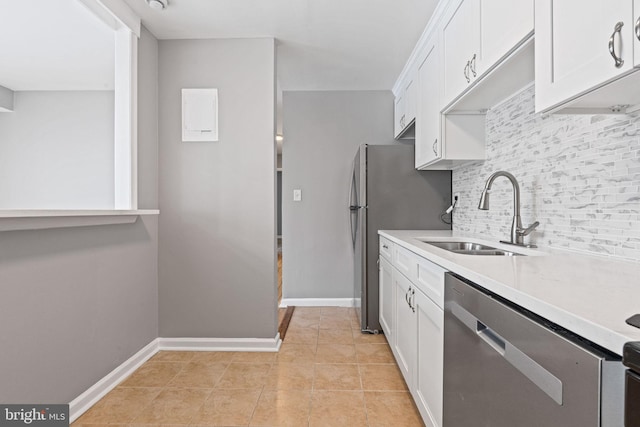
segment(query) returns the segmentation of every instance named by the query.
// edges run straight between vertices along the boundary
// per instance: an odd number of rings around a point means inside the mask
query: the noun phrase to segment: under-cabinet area
[[[624,374],[621,358],[624,342],[640,339],[640,330],[626,324],[625,320],[636,307],[627,294],[612,298],[611,279],[622,289],[629,289],[622,281],[640,273],[640,266],[628,263],[612,266],[604,258],[520,248],[445,231],[380,231],[380,323],[426,426],[450,427],[470,424],[471,418],[495,425],[537,426],[541,418],[532,415],[521,417],[511,409],[524,405],[520,413],[528,411],[525,402],[537,401],[536,407],[548,406],[545,425],[564,425],[623,426]],[[451,249],[459,240],[477,248],[498,247],[493,251],[464,251]],[[512,389],[502,404],[485,400]],[[591,295],[573,298],[566,296],[586,286]],[[598,305],[598,301],[606,299],[610,302],[607,306]],[[503,378],[507,383],[496,384],[497,377]]]

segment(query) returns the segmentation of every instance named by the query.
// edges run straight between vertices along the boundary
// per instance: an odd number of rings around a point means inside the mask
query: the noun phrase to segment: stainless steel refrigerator
[[[378,229],[451,229],[450,225],[443,221],[442,215],[451,204],[451,171],[417,171],[414,167],[414,145],[364,145],[360,146],[354,158],[350,194],[349,210],[352,240],[355,254],[354,283],[354,296],[363,332],[378,333],[381,329],[379,321],[378,252]],[[444,219],[449,221],[450,217],[446,215]]]

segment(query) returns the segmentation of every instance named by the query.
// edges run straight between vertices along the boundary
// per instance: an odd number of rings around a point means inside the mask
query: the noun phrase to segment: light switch
[[[293,201],[301,201],[302,198],[301,193],[301,189],[294,189],[293,192]]]

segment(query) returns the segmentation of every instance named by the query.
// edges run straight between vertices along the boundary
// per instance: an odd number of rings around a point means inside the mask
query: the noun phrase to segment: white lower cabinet
[[[445,270],[428,260],[396,245],[394,247],[394,255],[391,263],[380,256],[380,320],[397,363],[423,419],[427,427],[442,427],[443,386],[443,367],[444,319],[443,302]]]
[[[382,329],[390,346],[395,338],[395,297],[394,293],[392,272],[393,269],[391,263],[381,255],[379,258],[379,318]]]
[[[413,397],[427,427],[442,426],[443,385],[443,337],[444,315],[443,309],[439,307],[421,291],[416,290],[414,303],[416,314],[417,329],[416,333],[417,339],[416,369],[415,382],[412,392]]]
[[[393,346],[393,352],[399,367],[410,390],[413,388],[413,377],[415,372],[416,350],[416,317],[410,302],[412,297],[413,285],[402,273],[395,269],[393,271],[393,280],[395,289],[396,313],[395,323],[396,325],[396,333],[395,342]]]

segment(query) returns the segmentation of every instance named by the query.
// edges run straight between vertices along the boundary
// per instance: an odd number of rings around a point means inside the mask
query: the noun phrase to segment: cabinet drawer
[[[417,256],[412,252],[402,247],[396,245],[394,248],[393,253],[394,254],[392,263],[394,267],[412,282],[416,282],[416,266]]]
[[[381,236],[379,236],[379,254],[390,262],[392,262],[392,253],[394,245],[391,241]]]
[[[442,309],[444,308],[444,283],[446,270],[435,264],[423,258],[417,258],[416,278],[415,281],[419,287],[436,305]]]

